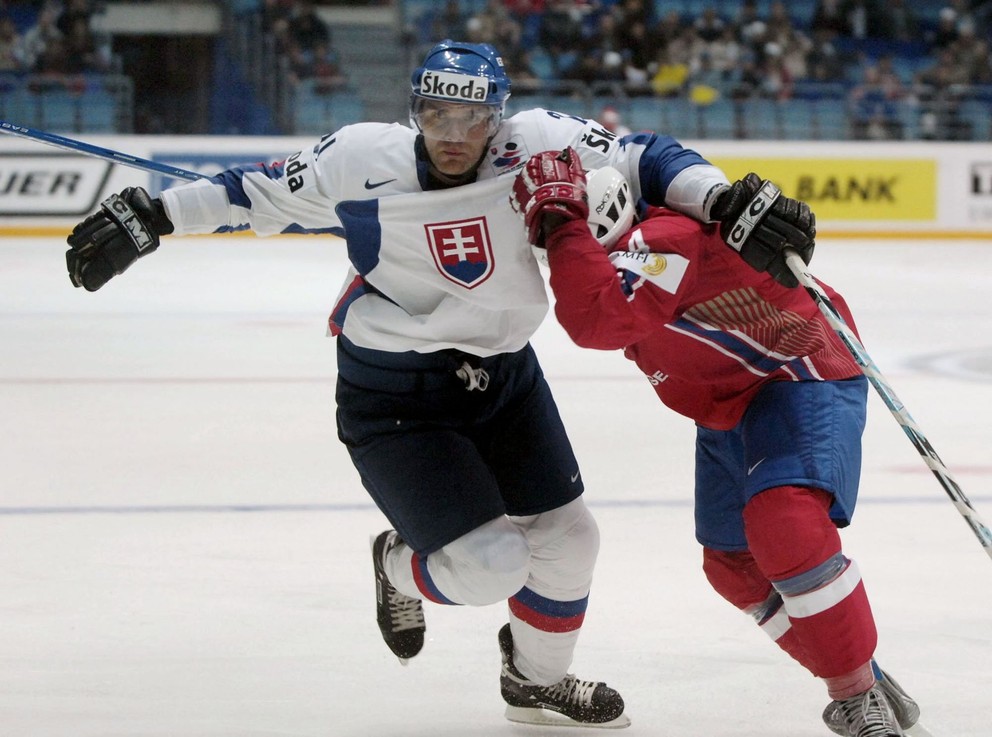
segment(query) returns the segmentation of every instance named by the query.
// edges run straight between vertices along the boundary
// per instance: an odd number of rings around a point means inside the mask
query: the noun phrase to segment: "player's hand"
[[[769,181],[762,181],[753,171],[718,196],[710,211],[711,218],[719,222],[721,236],[754,270],[766,272],[786,287],[796,287],[798,281],[787,265],[784,252],[786,248],[793,248],[807,265],[811,260],[815,245],[815,216],[805,202],[783,196],[778,188]]]
[[[101,209],[77,225],[67,239],[70,249],[65,253],[70,279],[75,287],[83,287],[88,291],[96,291],[114,276],[122,273],[139,258],[153,252],[159,245],[159,237],[173,232],[174,228],[159,199],[151,199],[146,191],[139,187],[128,187],[118,195],[112,195],[101,203]]]
[[[579,156],[573,148],[569,147],[559,152],[547,151],[532,156],[515,179],[510,197],[511,204],[516,212],[523,218],[527,231],[528,242],[536,246],[542,246],[547,232],[567,221],[587,218],[589,211],[586,190],[586,181]]]

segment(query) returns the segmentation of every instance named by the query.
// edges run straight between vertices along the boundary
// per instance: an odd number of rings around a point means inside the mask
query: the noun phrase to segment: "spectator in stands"
[[[531,65],[528,51],[521,48],[514,52],[503,56],[505,72],[513,81],[515,95],[519,95],[527,89],[528,85],[535,85],[541,80],[534,71]]]
[[[0,74],[17,72],[23,69],[20,58],[21,38],[16,25],[12,19],[5,15],[0,15]]]
[[[446,0],[443,9],[434,16],[431,25],[431,37],[441,39],[447,38],[458,39],[467,38],[469,17],[463,14],[460,0]]]
[[[876,66],[878,72],[879,82],[888,93],[895,98],[902,99],[908,96],[908,89],[907,85],[910,80],[902,78],[896,68],[894,57],[890,54],[884,54],[878,58]]]
[[[75,73],[107,73],[111,71],[112,65],[112,54],[109,44],[99,42],[92,30],[87,16],[77,15],[69,23],[65,37],[65,50]]]
[[[82,20],[87,28],[90,29],[91,19],[93,12],[89,0],[66,0],[66,1],[56,21],[56,26],[63,35],[69,37],[71,30],[77,20]]]
[[[752,49],[759,49],[765,42],[767,31],[767,21],[760,15],[756,0],[744,0],[739,13],[733,24],[737,40],[742,44]]]
[[[29,80],[28,87],[32,92],[42,92],[50,90],[65,90],[75,94],[82,94],[87,86],[83,74],[84,70],[80,62],[69,54],[65,40],[60,35],[48,39],[47,43],[31,69],[32,75]]]
[[[927,40],[932,49],[942,49],[948,46],[956,40],[958,36],[957,19],[957,13],[953,7],[945,6],[940,10],[936,29],[930,34]]]
[[[765,43],[759,65],[760,71],[760,83],[755,91],[761,96],[777,100],[784,100],[792,97],[795,79],[789,69],[784,54],[784,50],[781,45],[773,41]]]
[[[781,62],[787,70],[792,80],[805,78],[808,74],[808,66],[807,57],[812,48],[812,43],[809,37],[795,26],[792,19],[788,14],[785,4],[781,2],[776,2],[771,5],[768,20],[765,44],[772,43],[781,48]]]
[[[614,6],[603,11],[597,16],[594,29],[588,40],[588,47],[599,49],[603,51],[617,51],[622,53],[626,50],[625,37],[620,28],[619,13],[614,10],[619,6]]]
[[[619,137],[630,134],[632,131],[623,121],[622,116],[614,106],[606,105],[600,112],[596,119],[610,132]]]
[[[958,64],[953,52],[949,47],[938,51],[935,57],[934,63],[919,71],[915,76],[915,83],[920,87],[927,87],[934,88],[950,86],[964,86],[969,83],[968,70]]]
[[[687,25],[682,30],[668,45],[668,56],[670,63],[683,66],[689,71],[698,65],[698,59],[706,50],[706,44],[699,36],[693,25]]]
[[[305,51],[310,51],[319,43],[331,44],[331,31],[317,13],[311,0],[297,0],[294,11],[289,20],[289,32],[297,44]]]
[[[633,85],[643,85],[647,82],[650,68],[656,56],[655,48],[647,28],[643,21],[633,20],[625,35],[626,39],[626,47],[622,52],[618,52],[624,60],[624,76],[627,82]]]
[[[626,81],[623,57],[616,51],[604,51],[596,49],[590,51],[586,51],[579,55],[574,64],[567,69],[562,76],[566,80],[579,82],[589,85],[607,82],[622,83]]]
[[[841,10],[848,24],[848,34],[856,39],[863,40],[869,38],[880,37],[884,35],[885,21],[882,0],[841,0]]]
[[[922,33],[917,15],[907,0],[888,0],[884,12],[884,37],[893,40],[904,43],[910,43],[922,41]]]
[[[934,64],[919,72],[916,76],[914,88],[920,111],[920,137],[929,140],[969,140],[971,136],[971,126],[962,118],[960,110],[963,89],[968,85],[968,72],[957,63],[951,49],[945,48],[940,51]]]
[[[870,63],[862,68],[862,81],[851,89],[848,97],[851,114],[853,137],[858,140],[888,140],[901,139],[903,135],[903,125],[899,113],[899,106],[904,93],[902,85],[890,76],[887,78],[881,74],[878,67]]]
[[[990,81],[990,55],[988,42],[977,35],[975,25],[970,19],[957,25],[958,35],[947,47],[954,56],[956,63],[966,70],[969,83],[974,84],[984,84]]]
[[[347,88],[347,79],[341,68],[339,56],[326,42],[317,42],[309,54],[308,65],[306,69],[306,78],[313,80],[314,91],[319,94],[327,94]]]
[[[714,7],[708,5],[703,11],[695,20],[693,24],[697,35],[703,42],[708,43],[716,40],[722,36],[723,31],[727,24],[718,14]]]
[[[583,45],[583,11],[570,0],[550,0],[542,17],[539,34],[540,45],[546,50],[559,62],[563,56],[576,52]]]
[[[683,58],[675,54],[674,42],[667,47],[660,48],[656,59],[655,70],[650,82],[653,91],[657,96],[668,97],[677,96],[685,90],[690,71],[688,57]],[[693,32],[690,26],[687,31]]]
[[[22,68],[26,70],[32,70],[36,68],[40,58],[49,44],[56,39],[62,39],[62,34],[58,29],[56,23],[58,16],[58,11],[56,7],[51,5],[45,5],[39,12],[35,23],[23,34],[20,55]]]
[[[815,82],[824,83],[841,83],[845,81],[848,62],[847,54],[840,51],[835,43],[836,33],[833,29],[825,26],[814,31],[811,48],[807,56],[808,79]]]
[[[720,37],[707,45],[707,50],[713,71],[719,76],[719,89],[726,91],[739,82],[739,69],[744,51],[742,46],[739,42],[733,25],[728,24]]]
[[[842,6],[843,0],[818,0],[810,24],[812,34],[819,30],[828,30],[840,37],[850,36],[851,32],[850,23]]]
[[[655,47],[655,57],[659,50],[666,48],[681,33],[682,27],[682,21],[678,10],[671,10],[662,16],[658,23],[651,27],[649,35]]]
[[[500,49],[504,58],[518,53],[521,48],[522,26],[511,15],[500,0],[487,0],[485,7],[468,20],[478,22],[478,27],[474,34],[480,38],[480,43],[487,43],[495,46]],[[435,36],[441,38],[461,38],[459,35]]]
[[[293,12],[293,0],[263,0],[259,13],[261,31],[266,34],[271,34],[275,32],[277,27],[288,27],[289,21]]]

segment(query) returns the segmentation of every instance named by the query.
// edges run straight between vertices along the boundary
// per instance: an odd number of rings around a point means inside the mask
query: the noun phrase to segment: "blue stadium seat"
[[[626,123],[633,131],[648,130],[668,133],[664,126],[664,115],[663,110],[667,100],[654,97],[635,97],[630,99],[629,103],[626,109]]]
[[[726,98],[721,98],[708,105],[698,107],[697,112],[701,122],[700,136],[709,139],[721,139],[725,140],[738,138],[737,109],[736,103]]]
[[[825,98],[814,102],[815,110],[815,126],[814,137],[818,140],[841,140],[849,138],[850,133],[847,108],[844,100]]]
[[[542,81],[549,81],[556,79],[556,66],[555,61],[551,55],[547,50],[540,46],[535,46],[530,51],[527,57],[531,71]]]
[[[655,129],[665,134],[678,138],[698,138],[702,137],[700,125],[700,112],[699,107],[686,98],[661,98],[662,126]]]
[[[79,130],[81,97],[62,90],[53,90],[40,93],[41,103],[41,119],[38,124],[42,129],[55,132],[74,132]]]
[[[960,118],[971,126],[971,139],[978,141],[989,141],[992,136],[992,109],[988,102],[976,99],[966,99],[960,105]]]
[[[323,134],[336,130],[343,126],[363,121],[365,117],[364,103],[358,94],[352,91],[344,90],[327,93],[314,92],[312,84],[304,83],[298,87],[295,105],[295,133]]]
[[[775,100],[764,98],[749,98],[741,101],[741,114],[744,136],[749,139],[761,139],[766,140],[782,138],[779,119],[779,103]]]
[[[815,125],[817,109],[813,101],[801,99],[791,99],[780,102],[780,113],[781,133],[783,138],[789,140],[812,140],[815,136]]]
[[[80,102],[81,130],[85,132],[102,133],[119,132],[118,117],[118,104],[114,96],[104,91],[91,91],[86,93]]]

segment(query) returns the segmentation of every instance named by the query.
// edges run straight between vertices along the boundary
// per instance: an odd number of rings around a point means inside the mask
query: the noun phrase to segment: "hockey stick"
[[[104,159],[130,167],[192,181],[205,178],[205,175],[151,161],[55,134],[16,125],[0,120],[0,132],[15,136],[31,139],[56,147]]]
[[[786,264],[817,305],[831,327],[838,335],[912,443],[989,556],[992,557],[992,531],[979,515],[922,431],[910,415],[869,355],[860,341],[843,319],[824,291],[815,280],[798,254],[789,248],[786,252]]]

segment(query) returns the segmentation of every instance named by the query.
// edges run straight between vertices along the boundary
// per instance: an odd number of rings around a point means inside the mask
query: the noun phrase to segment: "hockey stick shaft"
[[[822,288],[815,280],[798,254],[790,249],[786,253],[786,264],[817,305],[832,329],[836,332],[929,468],[987,553],[992,559],[992,532],[952,476],[925,435],[909,413],[867,352],[862,343],[846,323]]]
[[[0,121],[0,132],[37,141],[59,148],[103,159],[130,167],[192,181],[204,178],[205,175],[119,152],[59,135],[13,124],[5,121]]]

